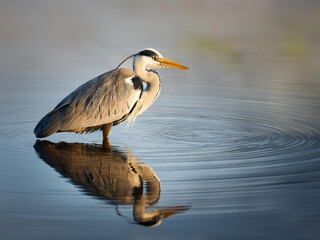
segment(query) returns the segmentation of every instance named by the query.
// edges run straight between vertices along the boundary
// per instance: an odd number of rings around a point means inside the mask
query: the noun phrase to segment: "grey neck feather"
[[[157,73],[153,70],[146,70],[145,65],[146,64],[139,64],[139,61],[135,61],[134,60],[133,69],[137,75],[143,82],[147,83],[147,87],[146,88],[143,92],[141,97],[139,101],[141,104],[141,108],[137,111],[139,111],[138,115],[139,114],[146,110],[155,100],[159,94],[160,92],[161,82],[159,77]]]

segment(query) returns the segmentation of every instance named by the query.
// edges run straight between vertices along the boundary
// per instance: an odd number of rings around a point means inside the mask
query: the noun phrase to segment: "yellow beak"
[[[180,69],[186,70],[190,70],[189,68],[178,63],[170,60],[168,59],[163,58],[160,58],[156,60],[161,63],[164,66]]]

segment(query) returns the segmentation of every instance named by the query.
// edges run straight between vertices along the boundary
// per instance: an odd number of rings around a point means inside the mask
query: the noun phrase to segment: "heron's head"
[[[156,50],[151,48],[147,48],[134,55],[134,67],[139,66],[151,67],[156,68],[168,68],[168,67],[181,69],[185,70],[189,70],[189,68],[178,63],[165,58]]]

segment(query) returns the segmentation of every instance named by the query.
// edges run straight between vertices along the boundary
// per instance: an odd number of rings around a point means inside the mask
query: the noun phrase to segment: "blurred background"
[[[319,110],[320,90],[320,2],[316,0],[231,0],[93,1],[1,0],[0,11],[0,239],[79,239],[83,238],[146,239],[320,239],[320,114]],[[119,206],[121,213],[111,204],[90,193],[65,170],[61,172],[52,168],[33,146],[36,140],[32,132],[36,123],[64,97],[80,85],[100,74],[115,68],[126,57],[148,47],[155,48],[165,57],[190,67],[191,71],[159,70],[162,81],[162,91],[158,99],[142,116],[138,117],[134,126],[125,130],[125,124],[111,130],[111,145],[119,151],[132,152],[134,158],[150,167],[161,181],[161,197],[156,204],[160,207],[190,206],[189,210],[166,219],[157,228],[144,228],[132,222],[132,206]],[[57,143],[61,141],[101,144],[101,132],[84,135],[63,133],[50,136],[48,140]],[[128,60],[123,66],[131,68],[132,62]]]
[[[255,64],[255,69],[249,73],[253,74],[261,69],[267,68],[270,75],[273,67],[282,68],[302,61],[306,68],[297,68],[293,74],[283,69],[280,74],[292,74],[284,78],[295,78],[298,84],[313,86],[318,84],[319,48],[320,28],[319,13],[319,3],[315,0],[290,0],[226,1],[134,1],[54,1],[31,1],[26,2],[22,1],[1,1],[0,27],[1,31],[0,46],[1,51],[0,70],[3,77],[0,82],[11,88],[31,86],[20,76],[42,74],[42,80],[34,85],[42,84],[49,76],[60,71],[66,84],[70,74],[76,78],[75,74],[93,76],[96,72],[108,70],[114,67],[125,57],[147,47],[153,47],[165,55],[195,67],[213,59],[220,59],[221,64],[226,58],[239,66]],[[181,58],[182,53],[193,58]]]

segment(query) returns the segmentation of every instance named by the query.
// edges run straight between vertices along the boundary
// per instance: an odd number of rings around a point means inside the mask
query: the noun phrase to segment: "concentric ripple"
[[[186,199],[193,203],[194,210],[237,211],[272,207],[274,199],[292,184],[305,184],[309,187],[319,186],[320,176],[320,122],[319,113],[311,105],[303,106],[282,102],[267,102],[243,99],[222,99],[216,98],[209,99],[198,98],[190,96],[183,99],[167,99],[172,107],[168,107],[168,103],[159,104],[152,113],[143,118],[136,125],[138,136],[144,144],[144,149],[138,152],[140,157],[146,162],[151,161],[159,176],[166,175],[167,191],[163,191],[167,198],[178,203]]]
[[[146,141],[154,141],[161,145],[174,144],[174,153],[182,153],[188,150],[188,154],[192,154],[196,152],[199,159],[208,155],[212,156],[241,159],[262,158],[272,158],[275,156],[287,156],[294,155],[298,157],[304,156],[305,157],[318,151],[320,144],[319,138],[320,134],[320,118],[317,112],[310,111],[302,106],[298,107],[293,105],[287,104],[268,103],[236,99],[213,99],[214,105],[208,106],[209,102],[197,100],[192,98],[188,99],[192,104],[186,105],[185,108],[161,108],[161,106],[154,110],[154,115],[142,118],[141,126],[149,126],[152,131],[144,131],[139,135]],[[170,147],[165,150],[170,152]],[[175,106],[176,102],[171,104]]]

